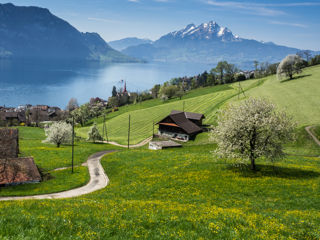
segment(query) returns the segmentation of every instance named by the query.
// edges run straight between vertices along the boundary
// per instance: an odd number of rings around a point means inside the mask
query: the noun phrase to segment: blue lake
[[[142,63],[136,64],[132,63],[126,64],[109,64],[93,62],[69,62],[53,61],[9,60],[0,60],[0,105],[11,106],[15,106],[27,104],[42,104],[64,108],[71,97],[77,98],[78,102],[81,104],[89,101],[91,97],[98,97],[106,99],[111,95],[113,84],[118,88],[123,87],[121,80],[126,80],[128,91],[143,91],[151,88],[156,84],[162,83],[169,80],[174,77],[190,76],[197,75],[205,70],[209,70],[214,66],[199,64],[155,63]]]

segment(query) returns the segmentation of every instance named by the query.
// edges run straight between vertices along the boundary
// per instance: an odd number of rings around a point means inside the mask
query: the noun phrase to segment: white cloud
[[[236,9],[244,11],[249,14],[255,15],[272,16],[284,15],[285,13],[284,11],[272,9],[267,6],[264,4],[260,4],[244,2],[239,2],[229,1],[225,2],[212,0],[208,0],[206,3],[212,6],[227,8],[232,9]]]
[[[290,26],[294,27],[307,28],[308,26],[303,24],[295,23],[284,22],[278,21],[271,21],[268,23],[278,25]]]
[[[129,2],[138,3],[141,1],[139,0],[128,0]]]

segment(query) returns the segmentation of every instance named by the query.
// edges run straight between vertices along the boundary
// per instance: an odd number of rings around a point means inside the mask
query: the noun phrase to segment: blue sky
[[[278,0],[260,1],[254,0],[242,1],[232,0],[228,1],[214,0],[12,0],[11,2],[17,5],[37,6],[49,8],[52,13],[66,20],[81,31],[97,32],[107,41],[128,37],[134,37],[149,38],[154,40],[169,32],[180,29],[190,23],[198,24],[212,20],[216,21],[219,25],[228,27],[233,33],[245,38],[274,42],[278,44],[305,49],[320,50],[320,0],[300,1],[290,1]],[[9,2],[0,0],[1,3]]]

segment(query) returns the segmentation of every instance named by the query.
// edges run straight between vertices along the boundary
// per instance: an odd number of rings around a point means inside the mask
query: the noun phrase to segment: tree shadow
[[[280,166],[264,165],[256,165],[257,169],[256,171],[252,171],[249,167],[248,165],[243,165],[240,167],[230,166],[227,168],[235,173],[237,173],[243,177],[252,178],[271,177],[287,179],[310,179],[320,177],[320,173],[310,170],[306,170],[295,168],[289,168]]]
[[[303,75],[299,75],[292,78],[294,79],[287,79],[280,81],[280,83],[284,83],[290,81],[292,81],[307,77],[312,76],[312,74],[305,74]]]

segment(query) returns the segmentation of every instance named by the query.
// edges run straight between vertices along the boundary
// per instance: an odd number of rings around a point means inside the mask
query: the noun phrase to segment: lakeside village
[[[98,97],[90,99],[89,103],[79,106],[77,99],[72,98],[67,105],[66,109],[62,109],[56,106],[40,105],[34,105],[29,104],[12,107],[0,106],[0,127],[25,126],[40,126],[46,123],[57,121],[68,120],[73,116],[77,124],[83,125],[89,120],[95,117],[101,116],[103,112],[107,113],[117,111],[120,106],[139,103],[143,101],[156,98],[160,98],[164,101],[177,97],[181,99],[188,91],[201,87],[220,85],[237,81],[242,81],[255,78],[256,74],[275,74],[270,65],[268,69],[262,64],[260,70],[250,71],[240,71],[236,69],[234,65],[226,62],[220,62],[215,69],[212,69],[208,74],[207,70],[203,73],[192,77],[186,77],[174,78],[162,85],[156,84],[152,89],[141,92],[131,92],[127,91],[126,82],[122,80],[120,81],[125,85],[119,89],[113,86],[112,92],[112,96],[105,100]]]

